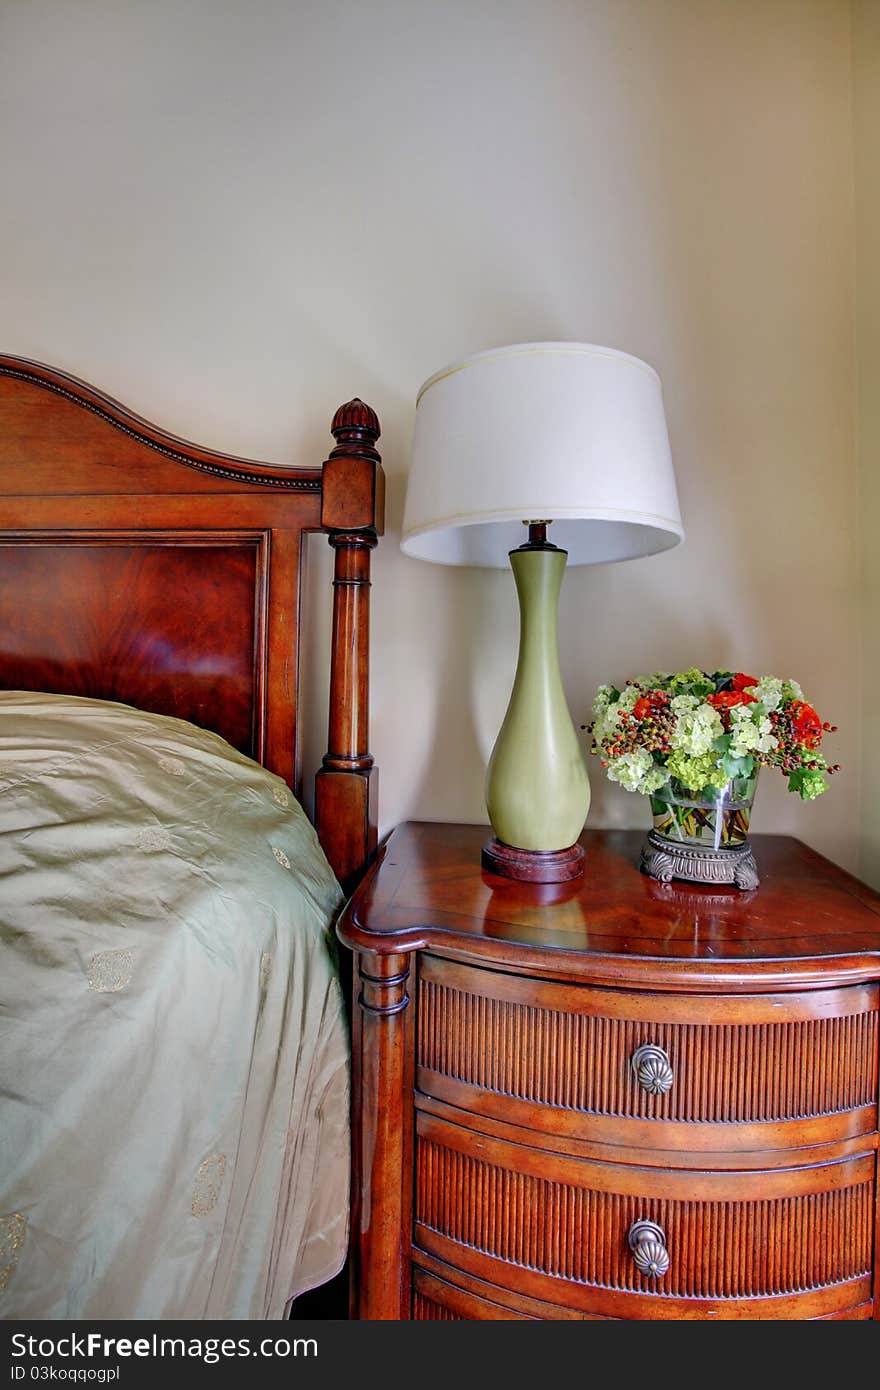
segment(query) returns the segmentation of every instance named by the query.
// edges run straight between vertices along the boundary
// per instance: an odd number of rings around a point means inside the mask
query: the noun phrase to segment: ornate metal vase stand
[[[674,879],[695,883],[730,884],[743,891],[757,888],[760,880],[752,851],[747,842],[732,848],[714,848],[676,844],[651,830],[642,851],[640,865],[641,871],[662,882],[669,882]]]

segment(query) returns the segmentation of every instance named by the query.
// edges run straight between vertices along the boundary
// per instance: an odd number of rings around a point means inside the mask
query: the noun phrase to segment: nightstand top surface
[[[797,840],[781,836],[754,836],[753,842],[762,884],[754,891],[658,882],[640,873],[638,863],[642,831],[588,830],[581,839],[586,851],[584,878],[575,884],[537,885],[515,882],[483,871],[479,852],[491,833],[487,827],[413,822],[393,831],[339,923],[339,937],[353,948],[385,955],[424,949],[552,975],[558,968],[604,985],[638,982],[644,987],[706,990],[714,982],[729,988],[794,988],[862,981],[880,976],[880,895]]]

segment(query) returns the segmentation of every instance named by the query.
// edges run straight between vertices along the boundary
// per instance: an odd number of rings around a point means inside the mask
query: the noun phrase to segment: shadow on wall
[[[382,596],[384,626],[391,630],[383,645],[383,663],[390,660],[392,670],[383,676],[389,703],[374,709],[377,734],[389,745],[395,786],[407,802],[406,817],[450,821],[462,817],[462,807],[480,803],[482,792],[482,759],[473,714],[466,698],[470,669],[478,657],[478,629],[475,625],[473,594],[466,571],[408,559],[398,550],[407,476],[394,472],[388,479],[386,546],[396,549],[386,568],[396,575],[392,593]],[[410,634],[429,634],[430,645],[419,642],[420,659],[414,663]]]

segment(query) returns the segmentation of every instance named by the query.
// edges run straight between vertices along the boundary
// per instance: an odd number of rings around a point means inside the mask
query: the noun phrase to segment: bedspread
[[[219,739],[187,723],[85,698],[6,692],[0,696],[0,1312],[4,1318],[279,1318],[291,1297],[335,1274],[345,1255],[348,1204],[348,1045],[331,928],[341,895],[307,819],[286,785]]]

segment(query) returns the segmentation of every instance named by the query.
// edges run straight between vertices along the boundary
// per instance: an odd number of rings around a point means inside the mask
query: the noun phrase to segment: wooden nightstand
[[[754,893],[664,885],[639,874],[637,832],[587,832],[584,882],[540,887],[492,876],[479,867],[485,827],[411,824],[394,832],[339,923],[340,938],[355,950],[353,1316],[367,1319],[880,1318],[877,1278],[878,1006],[880,1002],[880,897],[794,839],[755,837],[762,884]]]

